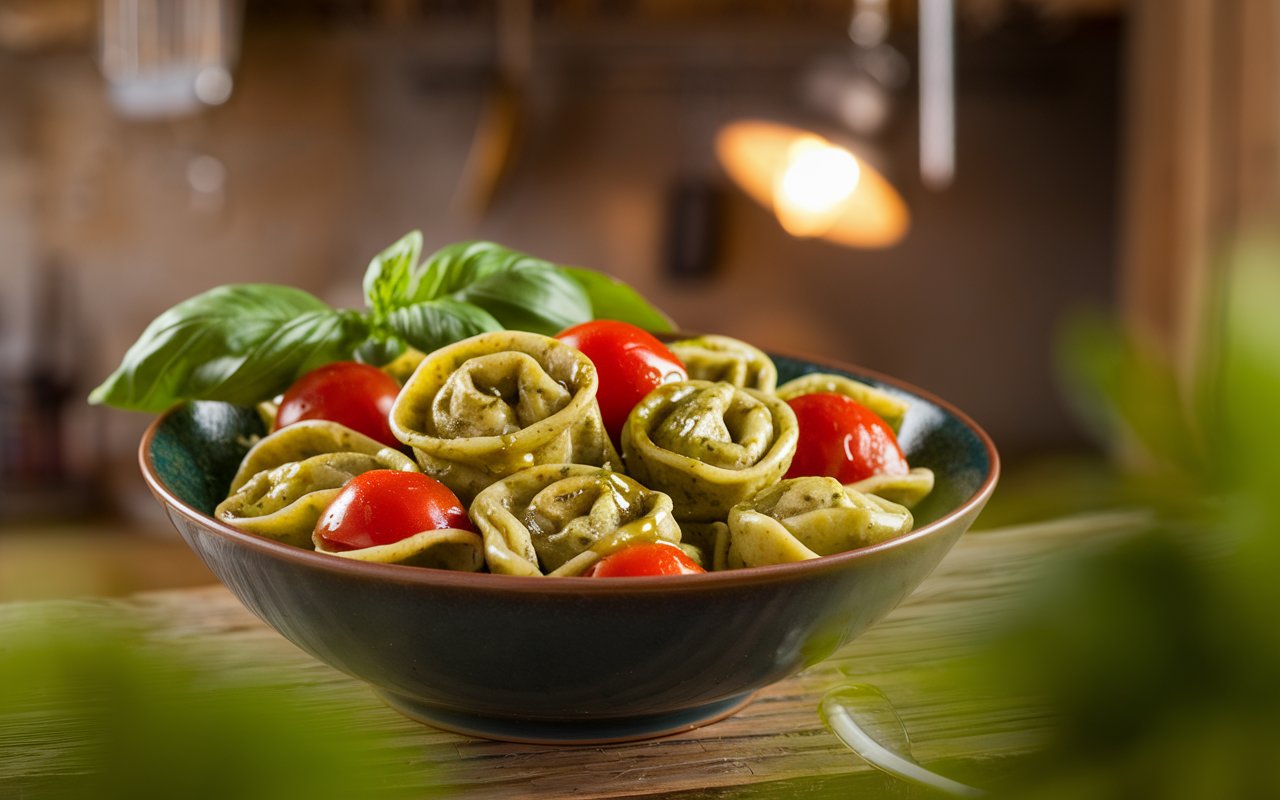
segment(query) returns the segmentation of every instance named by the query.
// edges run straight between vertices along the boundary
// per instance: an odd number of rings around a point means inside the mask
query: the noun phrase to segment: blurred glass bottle
[[[232,71],[239,53],[241,0],[102,0],[99,30],[99,65],[109,84],[111,101],[120,114],[135,119],[170,119],[193,115],[210,106],[220,105],[229,99],[234,85]]]

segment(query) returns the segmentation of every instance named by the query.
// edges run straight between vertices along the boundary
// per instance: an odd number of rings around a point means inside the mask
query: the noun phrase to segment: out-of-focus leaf
[[[214,672],[174,646],[147,640],[138,632],[80,608],[70,607],[33,617],[26,625],[5,625],[0,660],[0,797],[42,800],[49,798],[94,798],[98,800],[140,800],[178,798],[185,800],[278,800],[295,797],[311,800],[346,800],[350,798],[408,798],[404,787],[425,782],[400,763],[378,758],[378,751],[390,746],[390,741],[319,697],[308,697],[295,678],[258,671],[251,677]]]
[[[1116,325],[1098,317],[1081,315],[1068,322],[1063,331],[1061,346],[1066,376],[1066,392],[1081,415],[1114,450],[1119,439],[1127,432],[1155,462],[1179,471],[1184,475],[1204,475],[1206,463],[1188,414],[1188,408],[1172,368],[1160,358],[1123,334]]]

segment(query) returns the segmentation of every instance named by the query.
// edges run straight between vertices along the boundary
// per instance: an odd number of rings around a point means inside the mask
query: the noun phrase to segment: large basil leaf
[[[454,294],[486,279],[524,269],[555,270],[556,266],[551,263],[491,242],[475,241],[455,243],[442,248],[430,256],[425,263],[408,302],[436,299],[440,297]]]
[[[486,311],[470,304],[449,299],[442,299],[421,302],[390,312],[387,321],[392,330],[412,346],[425,353],[480,333],[502,329],[502,325]]]
[[[453,293],[454,298],[475,305],[489,312],[506,328],[530,331],[547,335],[554,335],[565,328],[591,319],[591,305],[584,290],[571,278],[553,267],[543,269],[526,267],[492,275]]]
[[[239,403],[253,403],[280,392],[300,374],[325,362],[350,358],[353,350],[368,334],[367,325],[359,313],[333,310],[309,293],[291,287],[263,284],[221,286],[178,304],[153,321],[126,354],[119,368],[90,395],[90,402],[156,413],[183,399],[222,400]]]
[[[648,302],[632,287],[607,275],[587,269],[571,267],[562,267],[563,271],[573,278],[586,292],[590,301],[594,318],[616,320],[632,324],[652,332],[669,332],[675,329],[669,317]]]
[[[441,248],[426,261],[411,298],[416,301],[450,298],[476,306],[488,312],[504,327],[552,335],[569,326],[591,319],[591,306],[585,290],[554,264],[490,242],[464,242]]]
[[[418,277],[418,263],[421,253],[423,241],[421,232],[416,230],[409,233],[374,258],[366,270],[363,282],[363,288],[367,304],[374,311],[376,316],[380,316],[405,303],[414,289],[414,284]]]

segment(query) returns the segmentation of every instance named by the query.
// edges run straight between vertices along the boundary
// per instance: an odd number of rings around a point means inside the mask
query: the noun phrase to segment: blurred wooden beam
[[[1280,7],[1270,0],[1136,0],[1131,5],[1126,121],[1121,304],[1131,331],[1165,351],[1187,381],[1194,375],[1210,333],[1208,312],[1220,256],[1244,227],[1274,211],[1280,174]]]

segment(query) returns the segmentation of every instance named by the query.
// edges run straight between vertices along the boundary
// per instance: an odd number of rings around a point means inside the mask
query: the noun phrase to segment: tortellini
[[[739,387],[749,388],[764,392],[773,392],[776,386],[777,370],[772,360],[762,351],[747,343],[730,337],[717,335],[706,335],[672,343],[669,347],[685,365],[690,379],[717,382],[723,381]]]
[[[795,454],[798,432],[796,417],[788,406],[774,396],[722,382],[687,381],[666,384],[653,391],[632,410],[622,434],[624,457],[630,474],[644,485],[672,496],[677,519],[691,522],[724,520],[730,508],[782,477]]]
[[[733,508],[728,518],[729,538],[727,561],[730,568],[767,565],[812,559],[874,544],[910,531],[913,526],[912,514],[904,507],[873,495],[868,495],[849,489],[831,477],[805,477],[785,480]]]
[[[598,381],[593,363],[577,349],[549,337],[518,331],[498,331],[472,337],[428,354],[406,383],[391,412],[391,428],[398,439],[411,447],[423,471],[447,485],[467,505],[487,486],[522,469],[545,463],[572,463],[621,469],[621,461],[603,427],[596,395]]]
[[[863,405],[882,418],[897,435],[900,429],[908,408],[908,404],[885,391],[841,375],[821,373],[812,373],[794,379],[778,387],[776,393],[780,399],[787,400],[804,395],[819,393],[832,393],[844,395]]]
[[[849,484],[847,488],[866,494],[873,494],[884,499],[912,509],[932,491],[934,484],[934,473],[928,468],[918,467],[910,469],[906,475],[874,475],[857,482]]]
[[[479,571],[484,567],[483,541],[479,535],[473,532],[450,528],[423,531],[391,544],[372,546],[346,551],[336,551],[325,548],[317,536],[313,541],[318,551],[345,558],[373,563],[397,564],[460,571]]]
[[[561,576],[579,575],[604,556],[632,544],[663,540],[679,545],[681,532],[672,515],[672,501],[667,495],[647,489],[626,476],[607,469],[571,464],[552,464],[530,468],[500,480],[482,491],[471,506],[470,516],[484,538],[485,556],[490,572],[529,576],[548,575]]]
[[[607,556],[634,544],[659,541],[677,545],[708,571],[809,560],[870,545],[911,531],[914,521],[910,510],[933,489],[934,473],[919,466],[902,475],[877,475],[843,486],[833,477],[784,478],[796,452],[800,427],[787,399],[825,391],[848,396],[883,418],[896,434],[909,406],[896,395],[842,375],[813,373],[776,387],[777,369],[767,355],[746,343],[724,336],[703,336],[670,345],[687,366],[691,380],[657,386],[632,411],[622,429],[620,456],[601,423],[596,366],[581,351],[553,338],[519,331],[499,331],[476,336],[427,354],[410,349],[386,369],[405,384],[392,409],[390,423],[397,440],[412,448],[413,458],[336,423],[310,420],[293,424],[259,441],[247,454],[215,516],[247,531],[349,560],[523,576],[578,576]],[[466,508],[478,532],[450,528],[420,531],[393,543],[346,551],[312,534],[324,510],[351,478],[373,469],[422,471],[449,487]],[[265,419],[275,416],[273,402],[259,405]]]
[[[290,425],[262,439],[246,455],[233,479],[229,496],[215,508],[215,517],[244,530],[302,547],[311,548],[313,529],[320,515],[342,486],[352,477],[374,469],[419,471],[413,461],[401,453],[342,425],[328,421],[308,420]]]
[[[681,548],[702,567],[708,571],[728,569],[727,556],[729,540],[729,530],[726,522],[681,522]]]

